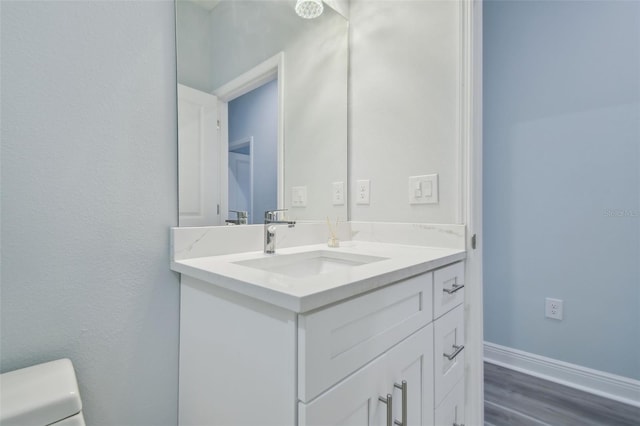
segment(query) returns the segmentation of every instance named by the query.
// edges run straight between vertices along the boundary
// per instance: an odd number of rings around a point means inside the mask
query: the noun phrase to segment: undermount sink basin
[[[387,259],[382,257],[330,251],[328,250],[320,250],[307,252],[291,254],[277,254],[259,258],[235,262],[235,264],[294,277],[306,277],[323,274],[355,267]]]

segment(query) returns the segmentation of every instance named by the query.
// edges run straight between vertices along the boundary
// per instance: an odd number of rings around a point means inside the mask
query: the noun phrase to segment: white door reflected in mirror
[[[178,123],[179,131],[178,135],[179,183],[179,222],[181,226],[198,226],[217,225],[221,224],[219,211],[220,181],[218,173],[219,167],[219,142],[217,134],[217,98],[210,94],[179,84],[178,89]]]

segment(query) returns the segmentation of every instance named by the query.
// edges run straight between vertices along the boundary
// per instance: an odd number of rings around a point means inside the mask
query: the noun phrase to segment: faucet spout
[[[264,224],[265,239],[264,240],[264,254],[275,254],[276,229],[276,225],[286,225],[290,228],[294,228],[296,221],[278,220],[278,212],[282,211],[286,211],[286,209],[281,209],[279,210],[265,211]]]

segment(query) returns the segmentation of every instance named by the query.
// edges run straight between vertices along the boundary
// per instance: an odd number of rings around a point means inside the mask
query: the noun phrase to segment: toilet
[[[85,426],[82,410],[82,406],[75,374],[72,363],[69,359],[61,359],[5,373],[0,375],[0,426],[43,426],[47,425],[64,426]]]

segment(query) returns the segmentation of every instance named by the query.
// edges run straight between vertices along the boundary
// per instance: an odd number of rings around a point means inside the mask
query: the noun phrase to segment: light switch
[[[414,183],[414,197],[417,198],[422,197],[422,182],[418,180],[415,180]]]
[[[307,186],[298,186],[296,187],[292,187],[292,196],[291,207],[306,207],[307,203]]]
[[[430,174],[432,175],[411,176],[408,181],[409,189],[409,204],[438,204],[438,174]]]
[[[425,197],[432,197],[433,193],[433,182],[428,180],[424,182],[423,188],[423,192],[422,196]]]

